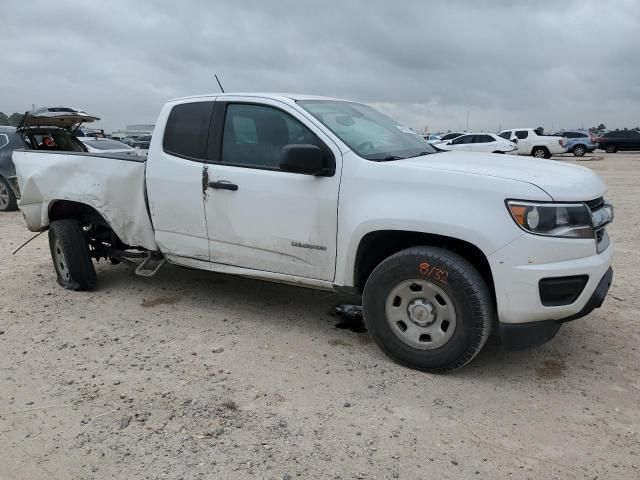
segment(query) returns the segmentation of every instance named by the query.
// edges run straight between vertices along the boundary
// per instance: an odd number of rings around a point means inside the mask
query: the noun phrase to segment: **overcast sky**
[[[0,34],[0,110],[8,114],[32,108],[30,104],[76,106],[102,118],[100,125],[108,131],[134,123],[153,123],[164,101],[176,97],[218,91],[213,72],[219,73],[226,91],[295,92],[344,97],[376,105],[410,127],[434,131],[465,128],[468,110],[471,130],[494,130],[510,127],[543,126],[548,129],[587,127],[603,122],[610,128],[640,126],[640,0],[591,1],[587,0],[400,1],[396,0],[337,1],[329,0],[210,1],[204,0],[140,1],[111,0],[107,1],[3,1]]]

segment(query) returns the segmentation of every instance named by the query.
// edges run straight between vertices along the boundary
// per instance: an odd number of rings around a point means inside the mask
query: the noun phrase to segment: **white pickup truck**
[[[518,147],[517,153],[520,155],[532,156],[538,158],[543,158],[547,159],[556,154],[567,153],[567,140],[563,137],[544,135],[541,127],[538,128],[521,128],[504,130],[499,133],[499,136],[507,140],[517,143]]]
[[[266,94],[220,94],[171,100],[161,111],[146,159],[134,156],[59,152],[15,151],[14,156],[22,196],[19,206],[31,231],[49,230],[49,242],[59,285],[74,290],[91,290],[97,285],[93,259],[139,262],[138,273],[151,276],[166,260],[173,264],[361,296],[366,326],[383,351],[404,365],[433,372],[451,371],[470,362],[483,347],[492,329],[498,331],[507,350],[532,346],[552,338],[564,322],[584,316],[602,304],[611,282],[613,249],[604,226],[613,219],[613,208],[604,201],[606,187],[597,175],[587,168],[536,159],[515,159],[495,154],[438,151],[411,130],[364,104],[322,97]]]

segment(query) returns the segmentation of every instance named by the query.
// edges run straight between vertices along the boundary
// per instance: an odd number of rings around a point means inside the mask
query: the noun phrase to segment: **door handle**
[[[209,181],[208,186],[213,189],[217,189],[233,191],[237,191],[238,189],[238,185],[223,180],[223,181],[210,182]]]

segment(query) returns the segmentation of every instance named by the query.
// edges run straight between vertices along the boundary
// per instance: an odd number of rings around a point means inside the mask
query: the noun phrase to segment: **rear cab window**
[[[516,131],[515,134],[518,139],[526,139],[528,136],[528,131],[524,130],[522,131]]]
[[[194,102],[175,105],[170,112],[165,128],[163,140],[163,151],[168,154],[195,161],[204,162],[206,157],[208,134],[214,106],[214,101]]]

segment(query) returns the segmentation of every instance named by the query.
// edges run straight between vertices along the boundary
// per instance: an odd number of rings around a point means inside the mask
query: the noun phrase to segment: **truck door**
[[[328,281],[333,280],[335,268],[339,175],[342,158],[337,146],[319,129],[289,105],[274,100],[234,97],[216,103],[209,148],[209,159],[207,163],[205,205],[211,262],[214,270],[216,264]],[[337,164],[333,176],[316,176],[280,171],[279,164],[282,148],[290,144],[316,144]],[[217,141],[211,140],[216,135]]]
[[[198,268],[209,268],[209,253],[203,194],[202,176],[205,163],[207,140],[214,104],[214,100],[204,101],[200,99],[175,105],[169,104],[161,111],[156,129],[160,134],[152,136],[146,171],[148,204],[155,233],[156,242],[169,260],[175,263]]]
[[[516,130],[512,139],[512,141],[516,142],[518,146],[518,153],[527,155],[531,154],[532,145],[529,131],[525,130]],[[517,140],[513,140],[514,137]]]

